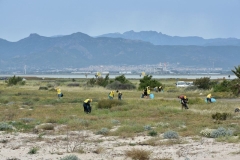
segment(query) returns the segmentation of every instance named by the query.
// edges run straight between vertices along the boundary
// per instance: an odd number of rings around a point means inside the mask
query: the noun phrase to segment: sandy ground
[[[230,143],[220,143],[211,138],[180,138],[181,141],[186,143],[167,145],[147,145],[146,141],[154,137],[143,135],[139,135],[133,138],[123,138],[99,135],[94,134],[90,131],[75,131],[59,134],[62,132],[58,129],[56,127],[54,131],[47,131],[35,133],[22,133],[16,132],[12,133],[0,132],[0,160],[55,160],[60,159],[68,155],[75,155],[82,160],[130,160],[132,159],[126,156],[125,152],[133,149],[133,148],[151,152],[150,157],[151,160],[161,160],[165,159],[182,160],[240,160],[240,144]],[[156,140],[158,144],[167,140],[160,137],[163,135],[158,135]],[[33,148],[37,148],[36,154],[31,154],[27,153]]]

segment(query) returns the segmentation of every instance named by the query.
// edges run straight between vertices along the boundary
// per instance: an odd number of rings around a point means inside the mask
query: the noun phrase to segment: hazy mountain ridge
[[[24,64],[31,68],[42,69],[57,68],[55,69],[70,68],[79,68],[94,65],[120,65],[124,64],[129,65],[152,64],[157,64],[161,62],[178,63],[187,66],[198,66],[196,67],[204,66],[209,67],[214,63],[216,67],[228,67],[232,68],[237,65],[239,65],[240,51],[240,46],[196,46],[190,45],[186,46],[182,45],[153,45],[152,43],[140,40],[132,40],[120,38],[98,37],[91,37],[83,33],[75,33],[70,35],[53,37],[46,37],[35,34],[31,34],[30,36],[16,42],[10,42],[0,39],[0,69],[5,70],[11,68],[23,68]]]
[[[229,45],[240,46],[240,39],[234,38],[223,38],[209,39],[205,39],[201,37],[193,36],[185,37],[173,36],[169,36],[160,32],[159,33],[155,31],[140,31],[142,32],[127,31],[122,34],[118,33],[114,33],[104,34],[97,37],[103,37],[120,38],[136,40],[140,40],[149,42],[155,45],[191,45],[210,46],[218,46]]]

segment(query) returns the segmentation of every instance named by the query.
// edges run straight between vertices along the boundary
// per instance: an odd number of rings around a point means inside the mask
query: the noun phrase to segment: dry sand
[[[152,152],[150,153],[150,160],[161,160],[165,159],[182,160],[240,160],[240,144],[230,143],[220,143],[211,138],[180,138],[181,141],[186,143],[181,144],[165,145],[147,145],[146,141],[154,137],[143,135],[139,135],[133,138],[122,138],[109,136],[97,135],[89,131],[74,131],[60,134],[61,132],[58,128],[53,131],[47,131],[35,133],[24,133],[16,132],[12,133],[0,132],[0,160],[55,160],[60,159],[68,155],[75,155],[82,160],[129,160],[132,158],[126,157],[125,152],[134,148]],[[156,139],[157,143],[167,141],[160,137],[163,135],[158,135]],[[28,152],[34,147],[38,149],[36,154],[29,154]]]

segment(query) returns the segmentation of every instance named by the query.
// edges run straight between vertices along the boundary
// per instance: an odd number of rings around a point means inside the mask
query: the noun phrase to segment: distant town
[[[148,74],[198,74],[232,74],[231,69],[227,70],[225,70],[222,68],[217,68],[213,66],[212,68],[203,67],[185,66],[181,66],[177,64],[162,63],[158,64],[154,64],[150,65],[151,64],[141,65],[95,65],[97,66],[91,65],[90,66],[83,68],[65,68],[61,69],[53,68],[45,69],[33,68],[29,67],[26,65],[21,69],[11,69],[7,71],[0,70],[1,75],[2,74],[93,74],[98,72],[104,74],[139,74],[143,73]]]

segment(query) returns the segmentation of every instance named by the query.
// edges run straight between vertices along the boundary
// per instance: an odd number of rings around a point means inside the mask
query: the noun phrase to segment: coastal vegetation
[[[13,129],[24,132],[32,132],[37,125],[44,123],[52,123],[42,128],[45,130],[53,130],[55,126],[64,124],[71,130],[91,130],[97,133],[101,128],[110,129],[117,125],[120,127],[114,132],[107,132],[103,135],[109,135],[131,137],[140,134],[148,134],[151,129],[154,130],[154,134],[162,134],[168,131],[176,132],[180,137],[201,135],[200,132],[206,128],[217,129],[221,127],[232,130],[234,135],[240,134],[240,127],[237,125],[232,128],[232,124],[237,123],[240,118],[238,114],[234,113],[234,109],[237,107],[239,102],[235,100],[228,100],[228,98],[237,98],[235,94],[227,90],[223,92],[214,92],[214,88],[206,90],[194,87],[194,90],[183,88],[175,88],[175,79],[165,79],[153,80],[161,84],[165,84],[164,92],[159,93],[151,91],[155,94],[155,99],[150,99],[140,98],[141,91],[137,89],[142,80],[123,80],[136,86],[135,89],[122,90],[123,96],[123,100],[118,102],[116,94],[114,100],[110,101],[107,97],[110,90],[98,85],[88,85],[88,79],[75,79],[74,82],[79,85],[68,85],[73,82],[71,79],[40,79],[28,77],[25,85],[18,85],[10,86],[4,81],[0,81],[0,90],[1,94],[0,101],[0,108],[1,130],[13,131]],[[185,94],[189,99],[189,110],[181,110],[180,103],[176,97],[181,94]],[[83,112],[82,102],[88,98],[93,99],[92,106],[92,113],[88,115]],[[206,96],[210,91],[217,100],[218,103],[206,104],[204,100]],[[223,121],[217,121],[211,117],[217,113],[225,113],[229,116]],[[54,86],[59,86],[64,94],[64,98],[58,99]],[[218,80],[218,84],[227,83],[226,80]],[[149,126],[150,130],[144,130],[144,126]],[[46,88],[43,90],[39,88]],[[116,121],[119,123],[112,123]]]

